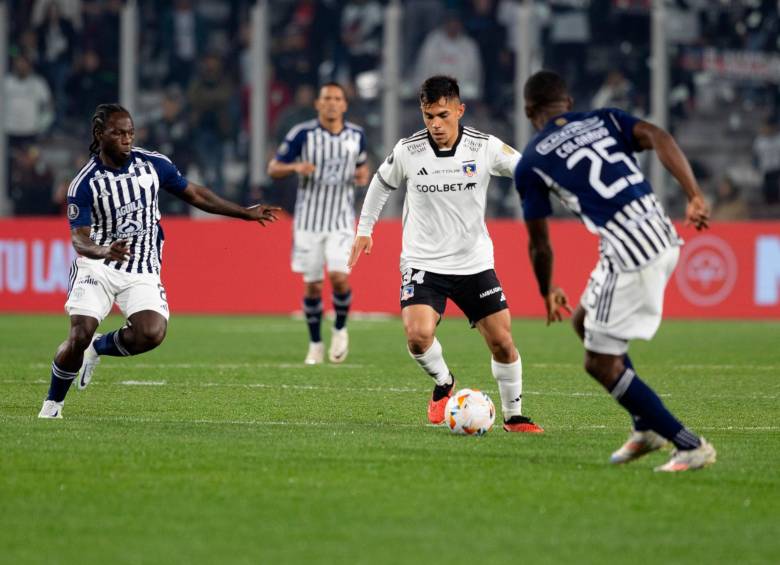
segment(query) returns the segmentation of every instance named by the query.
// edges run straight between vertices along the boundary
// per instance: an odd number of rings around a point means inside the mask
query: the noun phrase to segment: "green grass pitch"
[[[610,467],[606,460],[628,433],[628,416],[581,369],[582,350],[568,324],[547,328],[538,320],[514,320],[513,331],[524,362],[524,411],[547,429],[543,436],[508,434],[498,428],[481,438],[451,436],[445,429],[425,425],[425,407],[432,383],[407,356],[400,320],[350,321],[352,352],[344,366],[303,367],[306,339],[303,322],[279,317],[173,317],[166,342],[158,350],[133,359],[104,358],[88,390],[70,390],[61,422],[35,418],[48,386],[50,358],[68,330],[66,316],[1,316],[0,325],[0,564],[280,563],[594,563],[777,563],[780,559],[780,323],[665,321],[654,341],[631,346],[637,371],[687,425],[708,438],[718,449],[718,463],[705,470],[674,475],[652,473],[669,455],[656,453],[625,467]],[[447,319],[438,334],[459,386],[485,389],[499,405],[486,347],[463,319]],[[112,330],[121,320],[113,317],[101,327]]]

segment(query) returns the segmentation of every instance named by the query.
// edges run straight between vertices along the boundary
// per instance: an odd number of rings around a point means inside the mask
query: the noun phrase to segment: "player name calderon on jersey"
[[[419,184],[415,185],[415,190],[422,193],[435,192],[455,192],[475,190],[476,186],[476,182],[471,182],[469,183],[456,183],[439,185],[437,184]]]

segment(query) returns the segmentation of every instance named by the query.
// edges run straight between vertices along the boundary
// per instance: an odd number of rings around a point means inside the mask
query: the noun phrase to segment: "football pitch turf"
[[[86,391],[70,390],[61,421],[39,420],[36,416],[47,390],[52,354],[67,332],[66,316],[3,316],[0,326],[0,563],[124,564],[147,563],[596,563],[777,563],[780,558],[780,322],[665,321],[653,343],[633,343],[631,353],[638,372],[685,423],[717,446],[719,462],[706,470],[677,474],[653,473],[669,453],[654,453],[628,466],[610,467],[608,455],[627,438],[629,418],[581,369],[582,350],[568,324],[546,328],[540,320],[514,320],[513,331],[524,362],[524,411],[547,429],[544,435],[507,434],[497,426],[483,438],[462,437],[426,424],[425,409],[432,382],[408,357],[400,320],[350,321],[351,353],[345,365],[302,366],[307,341],[303,321],[279,317],[173,317],[166,342],[155,351],[132,359],[104,358]],[[481,388],[500,405],[483,340],[463,319],[447,319],[437,333],[459,387]],[[101,328],[111,330],[122,321],[113,316]]]

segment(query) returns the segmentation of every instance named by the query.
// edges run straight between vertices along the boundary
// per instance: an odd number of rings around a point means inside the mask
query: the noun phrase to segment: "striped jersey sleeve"
[[[89,183],[92,173],[97,165],[93,157],[79,172],[70,184],[68,189],[67,198],[67,216],[71,229],[92,225],[92,215],[91,211],[93,203],[93,195]]]

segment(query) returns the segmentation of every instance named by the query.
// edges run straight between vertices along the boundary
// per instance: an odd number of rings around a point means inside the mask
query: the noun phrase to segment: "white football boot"
[[[56,419],[62,419],[62,412],[64,401],[60,402],[52,401],[54,400],[44,400],[42,407],[38,415],[39,418]]]
[[[88,385],[91,382],[95,369],[100,362],[100,358],[94,347],[94,342],[103,335],[96,333],[89,347],[85,350],[82,365],[76,379],[76,384],[77,390],[84,390]]]
[[[308,352],[304,361],[305,365],[314,365],[323,363],[324,359],[324,344],[321,342],[310,342]]]
[[[651,452],[658,450],[666,445],[667,440],[655,432],[650,430],[646,431],[639,431],[633,430],[629,438],[617,451],[613,452],[610,458],[610,463],[615,464],[624,464],[635,460]]]
[[[348,353],[349,337],[346,327],[341,329],[333,329],[329,353],[329,360],[333,363],[342,363],[346,358]]]
[[[698,448],[687,450],[675,450],[668,462],[654,469],[656,472],[679,472],[700,469],[715,462],[717,453],[714,447],[708,442],[704,438],[700,438],[701,444]]]

